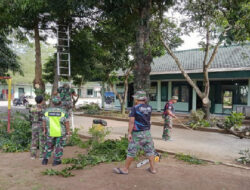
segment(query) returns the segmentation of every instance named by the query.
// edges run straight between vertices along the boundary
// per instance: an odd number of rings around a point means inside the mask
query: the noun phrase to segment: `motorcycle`
[[[16,98],[13,100],[13,105],[15,106],[19,106],[20,105],[21,106],[22,105],[26,107],[27,107],[29,103],[26,96],[22,96],[24,97]]]

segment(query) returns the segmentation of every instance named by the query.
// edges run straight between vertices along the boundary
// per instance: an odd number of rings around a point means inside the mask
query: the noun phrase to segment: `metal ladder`
[[[57,68],[58,76],[65,76],[70,78],[71,74],[71,70],[70,55],[69,49],[70,47],[70,41],[69,26],[63,25],[58,25],[57,28],[57,40],[58,38],[57,45]]]
[[[57,28],[57,73],[59,77],[59,84],[58,84],[60,87],[60,77],[68,77],[70,88],[71,86],[71,71],[70,52],[70,39],[69,26],[63,25],[58,25]],[[71,114],[72,124],[72,130],[74,131],[75,128],[74,123],[74,117],[73,110]]]

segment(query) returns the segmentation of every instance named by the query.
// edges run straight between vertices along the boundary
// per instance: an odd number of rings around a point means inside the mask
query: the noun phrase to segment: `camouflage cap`
[[[137,91],[133,96],[134,99],[139,100],[147,100],[146,92],[142,90],[141,91]]]
[[[174,100],[178,100],[178,96],[172,96],[172,98],[170,99]]]
[[[56,96],[52,97],[52,103],[55,105],[60,105],[61,104],[61,100],[60,96]]]

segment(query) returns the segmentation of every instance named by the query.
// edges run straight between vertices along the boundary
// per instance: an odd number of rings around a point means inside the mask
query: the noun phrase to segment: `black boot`
[[[42,160],[42,165],[47,165],[48,163],[48,159],[43,158],[45,159]]]
[[[60,165],[61,164],[61,160],[58,161],[54,160],[52,165],[55,166]]]

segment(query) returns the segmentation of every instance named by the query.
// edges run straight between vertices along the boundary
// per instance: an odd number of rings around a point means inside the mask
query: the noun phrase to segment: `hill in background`
[[[21,74],[14,74],[16,75],[11,74],[11,75],[13,79],[13,84],[32,84],[35,74],[35,48],[30,46],[26,46],[24,47],[18,47],[23,49],[21,51],[20,49],[18,50],[16,49],[14,50],[18,56],[21,63],[21,67],[23,71],[24,75],[24,76],[19,75]],[[56,50],[53,46],[42,43],[41,44],[41,56],[42,64],[44,64],[50,56],[52,56],[56,51]]]

